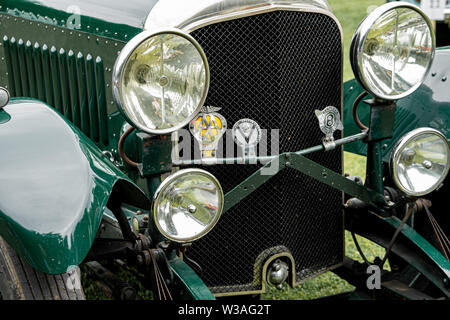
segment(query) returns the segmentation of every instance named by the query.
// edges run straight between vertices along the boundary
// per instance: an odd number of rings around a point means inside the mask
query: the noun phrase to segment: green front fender
[[[76,128],[50,107],[39,101],[15,99],[4,109],[2,118],[10,120],[0,124],[0,234],[27,262],[40,271],[51,274],[64,273],[72,267],[80,264],[86,256],[94,240],[109,198],[113,192],[134,206],[148,209],[149,202],[145,195],[117,168],[108,160],[104,158],[100,150]]]
[[[383,141],[386,145],[383,149],[383,160],[388,161],[391,150],[400,137],[414,129],[421,127],[431,127],[440,131],[450,139],[450,65],[448,62],[450,58],[450,47],[438,49],[430,71],[426,78],[424,83],[411,95],[398,101],[397,106],[393,138]],[[352,112],[353,103],[358,96],[363,90],[356,80],[352,79],[344,84],[344,133],[346,137],[360,132],[353,119]],[[354,153],[362,155],[366,155],[367,149],[367,144],[362,141],[357,141],[345,146],[345,150]],[[358,110],[360,120],[367,125],[369,122],[370,110],[368,105],[360,103]]]

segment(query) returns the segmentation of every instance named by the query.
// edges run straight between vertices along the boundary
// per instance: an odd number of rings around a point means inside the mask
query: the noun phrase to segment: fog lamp
[[[199,239],[205,235],[213,228],[220,218],[223,209],[224,199],[224,195],[220,184],[216,178],[206,171],[198,169],[185,169],[179,171],[165,179],[156,192],[154,197],[153,208],[154,220],[157,228],[165,237],[176,242],[188,242]]]
[[[404,97],[412,93],[422,84],[434,58],[435,48],[435,37],[431,21],[418,7],[404,2],[393,2],[381,6],[376,9],[363,20],[354,34],[350,50],[350,57],[352,68],[356,78],[365,90],[369,92],[372,96],[387,100],[396,100]]]
[[[421,196],[430,193],[439,187],[445,179],[449,171],[450,163],[450,154],[448,140],[441,132],[431,128],[420,128],[410,132],[401,138],[393,149],[391,153],[390,167],[393,179],[399,189],[411,196]]]
[[[189,35],[179,30],[166,30],[161,32],[152,33],[144,32],[133,38],[122,50],[115,64],[113,75],[114,86],[113,91],[115,100],[123,114],[132,125],[143,131],[153,134],[166,134],[177,130],[189,123],[200,110],[206,98],[209,86],[209,69],[206,57],[199,44]]]

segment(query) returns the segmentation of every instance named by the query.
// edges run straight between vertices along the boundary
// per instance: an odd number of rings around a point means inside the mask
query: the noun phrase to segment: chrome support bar
[[[260,163],[264,164],[269,162],[279,157],[281,155],[275,155],[271,156],[251,157],[241,157],[219,158],[215,158],[184,160],[173,160],[173,165],[176,166],[207,165],[213,165],[236,164],[253,164]],[[351,136],[340,139],[334,141],[335,145],[335,148],[352,142],[365,139],[368,135],[367,132],[361,132],[361,133]],[[316,152],[323,151],[329,151],[333,149],[325,149],[324,145],[323,144],[312,147],[296,152],[292,152],[293,154],[302,155],[302,156]]]

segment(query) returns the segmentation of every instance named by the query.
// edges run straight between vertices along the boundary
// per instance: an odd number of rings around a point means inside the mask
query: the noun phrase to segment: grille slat
[[[61,92],[60,76],[58,62],[58,53],[56,47],[52,46],[50,50],[51,75],[52,80],[53,92],[53,93],[55,104],[54,106],[58,112],[63,113],[62,99]]]
[[[22,96],[39,99],[48,103],[96,142],[107,145],[109,141],[108,135],[105,80],[103,60],[99,57],[94,60],[91,54],[84,55],[80,52],[76,55],[71,49],[67,53],[63,48],[57,49],[54,45],[50,48],[45,44],[41,45],[37,42],[33,45],[31,41],[24,42],[23,38],[17,41],[13,36],[10,40],[6,35],[3,39],[3,44],[8,74],[9,89],[12,96],[17,97]]]
[[[43,75],[42,62],[43,55],[41,54],[41,50],[40,45],[36,42],[34,46],[33,45],[33,50],[32,61],[34,61],[35,79],[36,79],[37,89],[37,96],[39,100],[46,101],[45,86],[44,84],[45,82]]]
[[[81,128],[81,122],[80,107],[78,97],[77,72],[75,56],[74,51],[70,50],[67,56],[68,60],[68,72],[70,100],[70,103],[72,115],[72,121],[77,127]]]
[[[9,46],[10,51],[11,67],[14,77],[13,80],[14,85],[13,92],[14,90],[16,96],[20,96],[23,95],[22,92],[22,88],[20,80],[20,72],[18,56],[18,49],[17,42],[15,38],[11,38],[10,47]],[[10,85],[11,87],[11,82]]]
[[[254,120],[264,129],[280,129],[280,152],[297,151],[320,143],[323,138],[313,111],[331,105],[341,108],[342,64],[342,48],[340,28],[331,17],[318,13],[286,11],[277,11],[209,25],[191,33],[200,44],[208,57],[211,71],[211,84],[206,104],[223,108],[219,112],[226,118],[230,128],[240,119],[249,118]],[[193,244],[187,255],[202,266],[204,280],[214,293],[257,291],[261,289],[261,266],[256,263],[281,252],[288,252],[295,259],[298,282],[341,263],[343,258],[343,237],[342,194],[292,169],[286,169],[223,215],[217,226],[206,236]],[[218,178],[227,193],[258,169],[258,164],[205,167]],[[341,149],[330,152],[310,155],[311,159],[340,173],[341,169]],[[271,143],[267,147],[270,154]]]
[[[25,47],[25,57],[27,73],[28,84],[29,88],[29,92],[30,96],[37,97],[37,89],[35,73],[33,61],[33,47],[31,42],[27,40]]]
[[[52,71],[50,61],[50,52],[48,46],[44,44],[42,47],[42,69],[40,75],[41,73],[41,82],[42,80],[44,84],[45,96],[46,100],[45,101],[51,106],[52,106],[56,107],[52,88]],[[47,76],[44,76],[44,69],[47,74]]]
[[[88,108],[88,99],[86,85],[86,73],[85,60],[83,55],[80,51],[77,56],[76,61],[77,66],[76,67],[78,71],[77,74],[77,83],[79,91],[80,116],[81,125],[80,127],[83,132],[88,136],[90,135],[89,111]]]
[[[97,108],[96,95],[96,89],[95,70],[93,58],[89,53],[86,58],[87,81],[88,95],[89,114],[90,120],[90,135],[95,141],[99,141],[99,124]]]
[[[67,55],[64,49],[60,49],[58,56],[58,66],[60,81],[60,92],[62,107],[62,114],[70,121],[72,121],[72,113],[71,109],[69,91],[68,68],[67,59]]]
[[[107,116],[106,101],[105,82],[103,70],[104,71],[103,60],[98,56],[95,62],[96,70],[95,75],[96,73],[97,106],[98,116],[100,120],[99,125],[100,141],[106,146],[108,142],[108,136],[107,121],[103,121],[102,119],[106,120]]]
[[[26,63],[25,56],[25,45],[22,39],[19,39],[17,46],[18,48],[17,52],[18,60],[18,68],[19,72],[18,74],[21,82],[22,94],[26,96],[30,96],[29,84],[28,83]]]

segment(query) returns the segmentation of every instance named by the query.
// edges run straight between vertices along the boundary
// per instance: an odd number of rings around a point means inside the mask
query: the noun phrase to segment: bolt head
[[[424,160],[426,161],[423,161],[423,166],[427,169],[431,169],[432,167],[432,162],[428,160]]]
[[[193,214],[197,211],[197,207],[193,204],[189,204],[188,207],[188,211],[192,214]]]

